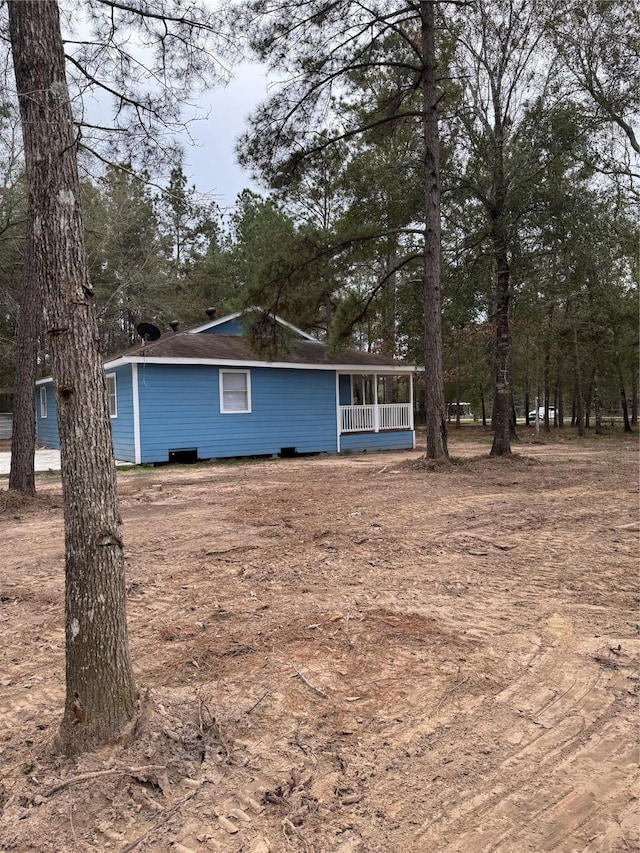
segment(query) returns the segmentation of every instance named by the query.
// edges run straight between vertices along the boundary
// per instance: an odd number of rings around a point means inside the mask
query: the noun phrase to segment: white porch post
[[[340,404],[340,383],[339,385],[340,374],[336,370],[336,407],[337,429],[337,452],[341,453],[341,438],[342,420]]]
[[[410,427],[412,431],[413,437],[412,439],[413,449],[415,449],[415,442],[416,444],[415,436],[414,413],[414,396],[413,377],[413,373],[409,373],[409,396],[410,412],[409,410]]]
[[[374,418],[374,432],[377,433],[380,431],[380,418],[378,396],[378,375],[374,373],[373,378],[373,390]]]

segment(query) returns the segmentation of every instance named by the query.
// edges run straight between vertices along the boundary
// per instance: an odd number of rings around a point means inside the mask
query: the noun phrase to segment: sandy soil
[[[63,705],[64,675],[62,518],[59,478],[49,475],[39,479],[39,499],[17,503],[0,490],[0,850],[45,853],[88,851],[334,851],[342,853],[443,853],[640,850],[637,789],[638,516],[637,437],[522,445],[512,459],[489,461],[487,440],[462,440],[454,434],[450,440],[457,465],[426,467],[417,452],[219,464],[122,472],[119,476],[126,535],[131,648],[141,695],[139,720],[130,738],[73,762],[53,755],[50,746]]]

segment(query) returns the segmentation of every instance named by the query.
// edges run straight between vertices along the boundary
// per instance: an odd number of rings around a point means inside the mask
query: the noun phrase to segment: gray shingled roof
[[[165,333],[157,341],[135,346],[108,358],[108,363],[120,358],[142,357],[175,359],[182,358],[205,359],[225,361],[236,361],[242,363],[260,361],[309,365],[316,364],[337,365],[353,365],[372,368],[377,366],[396,367],[411,367],[408,363],[385,356],[351,349],[328,357],[324,343],[305,340],[294,341],[289,352],[280,354],[274,358],[264,357],[252,352],[243,336],[233,335],[203,333],[191,334],[185,331],[176,333]]]

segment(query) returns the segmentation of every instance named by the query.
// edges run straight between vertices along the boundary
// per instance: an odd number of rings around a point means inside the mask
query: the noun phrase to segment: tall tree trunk
[[[512,391],[510,394],[510,438],[513,442],[514,440],[519,441],[516,430],[517,422],[517,415],[514,397]]]
[[[594,396],[596,369],[595,365],[592,369],[590,379],[587,386],[587,392],[584,401],[584,421],[585,429],[589,429],[591,425],[591,413]]]
[[[595,420],[595,435],[602,435],[602,418],[600,397],[599,378],[597,368],[594,369],[593,388],[594,416]]]
[[[547,332],[544,347],[543,379],[544,393],[544,432],[550,433],[549,406],[551,393],[550,384],[551,343],[553,328],[554,304],[551,302],[548,313],[548,317]]]
[[[631,426],[636,427],[638,423],[638,403],[639,399],[638,386],[638,377],[635,368],[632,372],[632,394],[631,417]],[[637,359],[633,362],[637,361]]]
[[[558,371],[556,382],[556,406],[555,425],[560,429],[564,429],[564,403],[562,382]]]
[[[491,456],[502,456],[511,454],[511,398],[508,372],[509,358],[509,327],[508,316],[510,276],[506,247],[500,234],[501,230],[496,222],[496,233],[494,237],[496,267],[495,280],[495,386],[493,411],[492,415],[494,434]]]
[[[574,414],[572,417],[572,426],[575,422],[579,436],[584,437],[585,433],[584,412],[584,408],[582,386],[582,381],[579,356],[577,329],[574,317],[572,326],[573,346],[573,367],[574,389]]]
[[[624,382],[624,378],[620,359],[618,351],[616,349],[614,357],[614,362],[618,379],[621,406],[623,415],[624,428],[624,432],[628,433],[632,432],[632,428],[629,417],[627,399]]]
[[[35,471],[34,462],[36,442],[36,416],[34,390],[37,372],[38,332],[40,317],[40,293],[34,260],[35,250],[33,217],[30,210],[27,226],[27,235],[23,268],[23,282],[16,336],[16,366],[9,489],[25,495],[35,495]]]
[[[23,132],[30,217],[34,236],[33,269],[41,289],[45,331],[48,336],[60,434],[65,535],[66,704],[59,734],[60,746],[71,755],[113,739],[135,712],[135,690],[128,646],[125,607],[124,557],[110,422],[92,290],[88,276],[79,203],[80,189],[77,167],[77,146],[66,79],[58,6],[53,0],[12,0],[8,3],[11,44]]]
[[[504,170],[504,143],[501,113],[500,94],[493,83],[494,121],[494,140],[495,148],[493,164],[493,183],[494,199],[490,209],[492,250],[495,264],[495,296],[494,300],[495,318],[495,381],[493,415],[494,438],[490,456],[502,456],[511,454],[511,436],[516,432],[512,429],[511,414],[511,395],[509,375],[509,361],[510,351],[509,328],[510,268],[508,256],[506,226],[505,220],[507,191]]]
[[[397,260],[396,244],[387,252],[385,267],[386,265],[385,273],[383,322],[382,349],[383,354],[393,356],[396,354],[396,304],[397,274],[394,270]]]
[[[333,307],[331,297],[331,291],[327,290],[323,297],[323,311],[324,321],[326,324],[325,331],[328,331],[331,326],[331,324],[333,313]]]
[[[456,341],[456,366],[455,389],[456,411],[456,416],[455,427],[458,431],[461,427],[460,398],[460,341]]]
[[[442,356],[440,269],[440,254],[441,248],[439,146],[438,123],[434,7],[434,0],[421,0],[420,7],[423,69],[422,75],[424,160],[425,202],[425,243],[423,280],[424,292],[426,449],[427,459],[448,457],[446,416]]]

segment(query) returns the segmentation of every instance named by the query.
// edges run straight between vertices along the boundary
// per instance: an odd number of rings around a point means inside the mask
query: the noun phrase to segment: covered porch
[[[348,437],[360,434],[405,433],[404,440],[399,436],[383,438],[372,446],[388,447],[405,447],[409,438],[410,446],[414,446],[413,389],[413,374],[407,370],[402,372],[397,369],[387,372],[338,374],[338,431],[344,450],[350,443]]]

